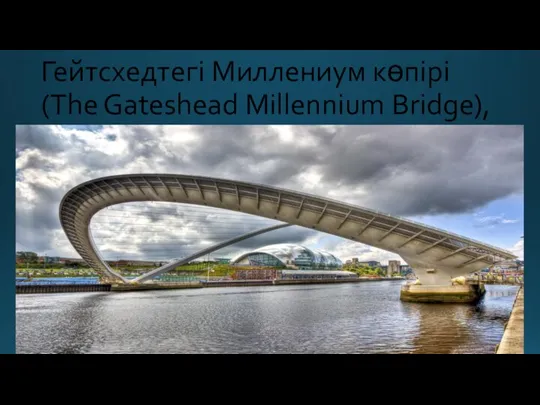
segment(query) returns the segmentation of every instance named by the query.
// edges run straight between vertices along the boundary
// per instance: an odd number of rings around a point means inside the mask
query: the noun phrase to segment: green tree
[[[37,253],[29,251],[17,251],[16,254],[16,258],[25,262],[30,263],[34,263],[38,262],[38,257]]]
[[[378,267],[375,270],[376,274],[382,277],[386,275],[386,273],[382,268]]]

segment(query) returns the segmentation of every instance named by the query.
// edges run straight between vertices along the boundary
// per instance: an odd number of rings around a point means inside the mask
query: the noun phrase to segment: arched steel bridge
[[[83,259],[104,279],[119,282],[128,281],[113,271],[103,259],[94,243],[90,229],[91,218],[99,211],[109,206],[128,202],[159,201],[199,205],[225,209],[278,220],[290,225],[297,225],[353,240],[398,254],[412,267],[422,284],[447,285],[453,277],[465,275],[504,260],[515,259],[515,255],[506,250],[406,219],[361,207],[301,192],[252,183],[198,176],[167,174],[128,174],[99,178],[85,182],[71,189],[64,197],[60,205],[59,213],[62,226],[70,242]],[[149,278],[145,275],[137,281]],[[267,229],[256,232],[262,233],[271,229]],[[157,275],[153,269],[152,276]]]

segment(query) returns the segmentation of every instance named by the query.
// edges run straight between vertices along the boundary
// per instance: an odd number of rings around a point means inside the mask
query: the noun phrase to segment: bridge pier
[[[436,303],[475,303],[485,295],[485,288],[483,283],[476,281],[467,280],[468,271],[465,271],[458,265],[450,263],[446,264],[441,259],[433,258],[428,262],[415,257],[408,257],[405,259],[411,266],[417,278],[417,283],[403,285],[400,294],[400,300],[407,302]],[[437,266],[433,268],[433,263]]]
[[[483,283],[470,283],[468,282],[462,285],[433,285],[411,284],[406,284],[402,286],[400,294],[400,299],[405,302],[434,303],[475,303],[482,298],[485,293],[485,288]]]

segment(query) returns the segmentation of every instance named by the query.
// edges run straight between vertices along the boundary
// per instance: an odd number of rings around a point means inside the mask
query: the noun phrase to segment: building
[[[524,270],[524,261],[522,260],[516,259],[517,269],[518,272],[523,272]]]
[[[332,254],[322,250],[314,249],[310,249],[304,246],[295,244],[277,244],[270,245],[242,254],[231,260],[231,264],[241,266],[250,266],[297,269],[324,270],[334,270],[342,268],[343,264],[341,260]]]
[[[232,276],[233,280],[264,280],[281,278],[281,270],[275,269],[266,268],[262,269],[240,269],[242,268],[236,270]]]
[[[62,259],[60,257],[48,256],[40,256],[38,259],[39,262],[42,263],[44,262],[50,264],[57,264],[62,263]]]
[[[356,273],[347,271],[337,270],[281,270],[281,279],[288,280],[302,280],[309,279],[313,280],[338,279],[358,279],[359,277]]]
[[[76,263],[84,263],[84,260],[79,258],[67,258],[51,256],[39,256],[38,258],[38,262],[42,264],[45,260],[45,263],[50,264],[57,264]]]
[[[391,276],[394,274],[400,274],[401,272],[401,262],[398,260],[389,260],[388,265],[387,272],[387,276]]]
[[[503,261],[491,267],[490,271],[498,273],[507,274],[511,274],[521,272],[523,272],[524,268],[524,262],[520,260],[506,260],[508,261]]]
[[[412,268],[408,265],[400,265],[400,274],[403,276],[411,275],[415,273],[414,272]]]
[[[374,268],[379,267],[381,267],[381,263],[377,261],[359,261],[359,259],[355,257],[349,262],[358,266],[365,266]]]

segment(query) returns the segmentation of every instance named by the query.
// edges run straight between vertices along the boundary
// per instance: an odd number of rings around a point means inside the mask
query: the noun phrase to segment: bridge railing
[[[375,216],[388,218],[394,221],[400,221],[406,224],[408,223],[416,226],[422,229],[430,230],[443,235],[454,239],[457,241],[466,242],[474,246],[481,248],[488,248],[498,253],[503,253],[511,257],[515,257],[515,254],[506,249],[501,248],[488,243],[483,242],[454,233],[453,232],[415,221],[411,219],[370,208],[355,206],[332,199],[326,198],[327,201],[334,203],[337,207],[345,205],[349,206],[355,210],[367,213]],[[321,196],[317,196],[307,193],[303,193],[304,195],[316,200],[320,200]],[[281,190],[285,193],[294,194],[287,190]],[[261,189],[265,189],[265,186],[257,185]]]
[[[493,274],[479,274],[477,275],[472,275],[468,277],[469,280],[497,284],[497,283],[504,284],[524,284],[524,276],[520,275],[507,275],[503,274],[499,275]]]
[[[450,236],[458,242],[466,242],[470,244],[475,247],[483,247],[488,248],[494,251],[493,253],[504,253],[511,256],[516,256],[512,252],[485,242],[482,242],[454,233],[453,232],[422,223],[406,218],[399,216],[387,214],[386,213],[374,210],[369,210],[379,215],[388,217],[392,217],[396,219],[405,223],[409,223],[414,225],[422,229],[434,231],[445,236]]]

